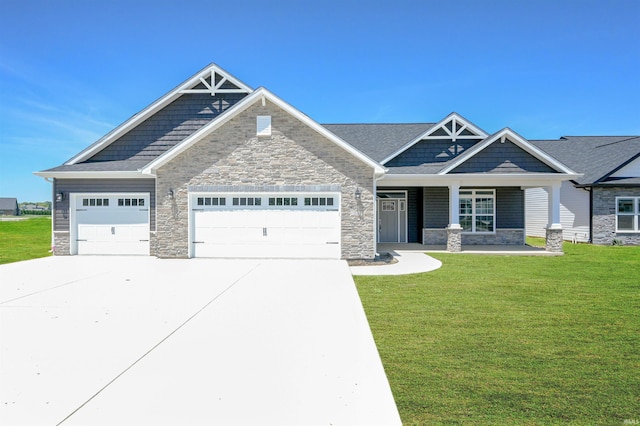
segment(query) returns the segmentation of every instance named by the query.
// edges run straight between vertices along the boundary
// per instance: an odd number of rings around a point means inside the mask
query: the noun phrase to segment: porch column
[[[546,232],[546,250],[552,252],[563,252],[563,236],[562,225],[560,219],[560,194],[561,182],[557,182],[546,188],[548,193],[548,222]]]
[[[462,228],[459,223],[459,194],[460,184],[449,185],[449,198],[450,202],[449,207],[449,225],[447,228],[447,251],[452,252],[460,252],[462,249],[461,236]]]

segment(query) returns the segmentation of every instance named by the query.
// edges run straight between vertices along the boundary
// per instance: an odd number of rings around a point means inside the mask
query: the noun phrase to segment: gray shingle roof
[[[534,140],[530,142],[579,173],[584,173],[583,177],[577,180],[578,184],[583,185],[600,184],[606,182],[609,175],[634,158],[640,155],[640,136],[565,136],[558,140]],[[625,183],[635,183],[629,181]]]
[[[0,210],[12,210],[16,208],[17,204],[17,199],[15,198],[0,198]]]
[[[416,123],[402,124],[323,124],[324,127],[360,151],[374,160],[380,162],[409,142],[432,127],[435,123]]]

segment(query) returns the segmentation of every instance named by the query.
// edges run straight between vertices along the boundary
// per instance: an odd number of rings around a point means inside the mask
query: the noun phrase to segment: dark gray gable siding
[[[507,140],[503,143],[496,141],[454,169],[449,173],[553,173],[558,172],[515,144]]]
[[[425,187],[423,190],[423,224],[424,228],[431,228],[442,229],[447,227],[449,223],[449,189],[446,187]]]
[[[496,189],[496,229],[523,229],[525,226],[525,197],[524,190],[517,187],[500,187]]]
[[[151,161],[210,122],[223,112],[234,105],[246,95],[242,93],[224,94],[219,94],[213,97],[209,94],[185,94],[143,122],[95,155],[86,162],[96,162],[126,160],[142,160]]]
[[[156,206],[155,187],[155,179],[55,179],[54,184],[54,193],[60,192],[64,192],[64,198],[62,202],[58,203],[54,203],[54,223],[53,227],[54,231],[69,231],[69,221],[70,193],[102,193],[135,192],[150,193],[150,229],[155,231],[155,210]]]
[[[417,143],[385,164],[385,166],[392,167],[415,166],[433,163],[445,163],[455,158],[476,144],[480,140],[459,140],[454,142],[449,139],[435,139],[433,140],[423,140]]]

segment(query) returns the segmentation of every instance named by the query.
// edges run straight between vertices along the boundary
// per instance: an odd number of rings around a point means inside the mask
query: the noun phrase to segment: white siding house
[[[590,211],[589,204],[589,191],[580,188],[576,188],[571,182],[566,181],[562,183],[560,193],[560,217],[563,230],[563,239],[568,241],[589,242],[590,225],[589,220]],[[525,208],[526,212],[525,216],[526,236],[545,237],[545,230],[547,226],[548,193],[546,188],[531,188],[525,190]]]

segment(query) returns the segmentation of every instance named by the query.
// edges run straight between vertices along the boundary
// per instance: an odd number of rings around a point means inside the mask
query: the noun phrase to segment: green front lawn
[[[559,257],[533,257],[438,254],[434,256],[443,262],[443,268],[430,273],[393,277],[354,277],[404,424],[619,424],[640,421],[640,247],[610,247],[565,244],[566,255]]]
[[[0,221],[0,264],[8,263],[36,258],[50,256],[49,251],[51,247],[51,217],[32,217],[24,220],[14,221]]]

